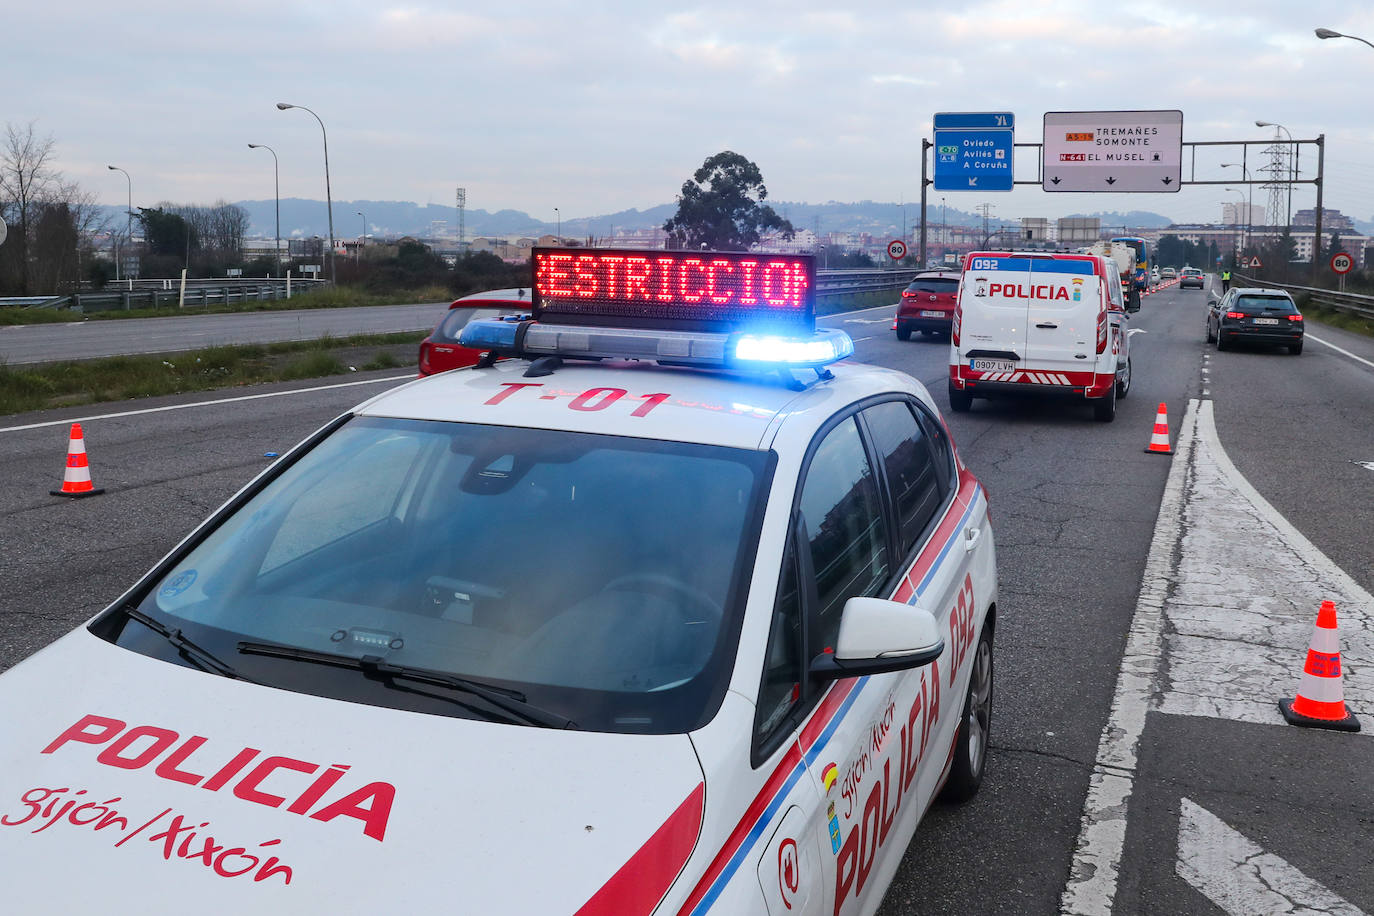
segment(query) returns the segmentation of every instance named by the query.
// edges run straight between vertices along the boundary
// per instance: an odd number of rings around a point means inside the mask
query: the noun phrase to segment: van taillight
[[[951,329],[951,338],[952,344],[957,348],[960,344],[960,339],[962,312],[962,306],[961,301],[956,301],[955,309],[953,313]]]
[[[1097,326],[1097,333],[1096,352],[1100,354],[1105,352],[1108,338],[1108,312],[1104,303],[1100,308]]]

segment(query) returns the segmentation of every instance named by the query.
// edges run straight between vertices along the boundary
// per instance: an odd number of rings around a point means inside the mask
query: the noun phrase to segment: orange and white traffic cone
[[[1291,725],[1356,732],[1360,731],[1360,723],[1354,714],[1347,711],[1343,698],[1338,629],[1335,605],[1330,601],[1323,601],[1320,607],[1296,698],[1279,700],[1279,708],[1285,719]]]
[[[53,495],[77,498],[103,494],[104,488],[94,488],[89,468],[82,429],[80,423],[74,423],[71,427],[66,467],[61,489],[49,491]]]
[[[1172,455],[1173,451],[1170,445],[1166,405],[1161,402],[1158,407],[1157,415],[1150,441],[1145,450],[1148,453],[1155,453]]]

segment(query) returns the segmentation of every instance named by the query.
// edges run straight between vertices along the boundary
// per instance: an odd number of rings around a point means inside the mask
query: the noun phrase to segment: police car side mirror
[[[944,644],[936,617],[923,607],[878,598],[856,597],[848,600],[844,607],[834,651],[821,653],[810,664],[810,674],[826,680],[877,674],[921,667],[937,659],[943,653]]]

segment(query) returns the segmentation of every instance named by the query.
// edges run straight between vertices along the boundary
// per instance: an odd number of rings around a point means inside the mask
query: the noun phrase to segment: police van
[[[1126,330],[1127,309],[1117,265],[1103,255],[1036,252],[974,252],[966,259],[951,331],[949,401],[956,413],[969,410],[974,399],[1019,394],[1045,395],[1084,399],[1092,404],[1096,420],[1108,423],[1114,419],[1117,399],[1129,393],[1132,369]]]

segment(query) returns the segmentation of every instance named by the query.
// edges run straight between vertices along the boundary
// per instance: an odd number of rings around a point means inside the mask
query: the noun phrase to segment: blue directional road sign
[[[1013,186],[1014,114],[1007,112],[983,113],[937,113],[934,117],[934,189],[941,191],[1011,191]]]

